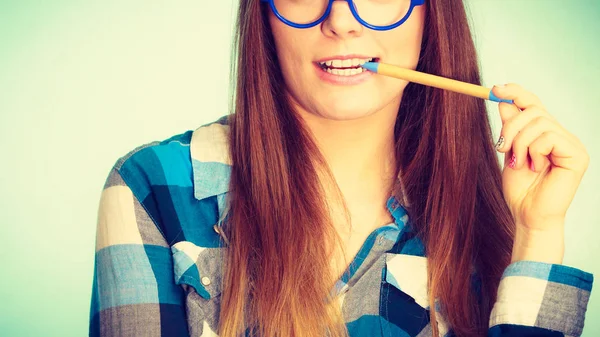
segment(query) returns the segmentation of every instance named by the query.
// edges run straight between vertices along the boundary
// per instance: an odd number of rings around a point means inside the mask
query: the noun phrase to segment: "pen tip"
[[[361,67],[366,69],[372,72],[377,73],[378,65],[378,63],[376,62],[367,62],[363,64],[362,63]]]

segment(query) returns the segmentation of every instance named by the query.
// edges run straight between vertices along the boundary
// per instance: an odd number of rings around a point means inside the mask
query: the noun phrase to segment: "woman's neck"
[[[396,164],[394,134],[394,128],[398,109],[397,105],[359,119],[351,120],[331,120],[312,114],[305,113],[301,115],[306,125],[311,131],[316,142],[330,169],[351,213],[354,224],[354,219],[366,221],[367,216],[386,217],[385,203],[389,197],[393,186],[396,180]],[[327,200],[336,200],[329,195]]]

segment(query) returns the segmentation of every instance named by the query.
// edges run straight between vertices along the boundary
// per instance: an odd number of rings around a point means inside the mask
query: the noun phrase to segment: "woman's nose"
[[[345,38],[359,36],[364,28],[361,23],[357,21],[350,10],[351,0],[334,0],[332,4],[331,10],[327,18],[323,21],[321,26],[324,34],[330,37]]]

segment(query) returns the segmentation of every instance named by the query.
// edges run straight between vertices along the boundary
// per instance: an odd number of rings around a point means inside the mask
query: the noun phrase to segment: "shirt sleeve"
[[[101,195],[98,213],[93,284],[90,311],[89,336],[188,336],[183,289],[174,283],[172,255],[170,248],[159,227],[142,205],[139,198],[125,182],[117,169],[112,168]]]
[[[584,271],[569,266],[532,261],[517,261],[510,264],[505,270],[499,285],[497,299],[490,316],[488,337],[563,336],[580,336],[584,326],[585,314],[593,282],[593,275]]]

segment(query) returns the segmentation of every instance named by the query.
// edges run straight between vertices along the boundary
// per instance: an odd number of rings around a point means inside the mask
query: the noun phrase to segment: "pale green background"
[[[0,205],[1,270],[0,287],[0,334],[10,336],[85,336],[87,332],[95,237],[96,214],[101,190],[109,170],[117,158],[137,146],[150,141],[163,139],[213,120],[227,112],[229,96],[228,75],[232,20],[235,4],[228,0],[204,1],[69,1],[0,0],[0,142],[1,146],[0,187],[3,195]],[[521,0],[469,0],[485,85],[515,82],[536,93],[563,125],[586,144],[592,161],[568,214],[566,252],[564,263],[600,275],[600,220],[599,166],[600,150],[598,142],[600,80],[600,5],[598,1]],[[596,289],[590,300],[584,336],[598,336],[600,332],[600,304]],[[500,123],[495,105],[489,104],[496,136],[500,132]]]

